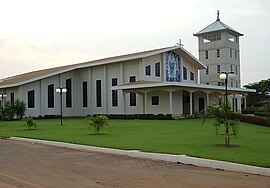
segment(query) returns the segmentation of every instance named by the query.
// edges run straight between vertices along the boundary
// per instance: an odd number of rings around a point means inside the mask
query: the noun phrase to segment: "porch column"
[[[243,99],[244,97],[244,109],[246,109],[246,95],[244,95]]]
[[[125,97],[125,93],[123,91],[123,113],[126,114],[126,107],[125,100],[126,102]]]
[[[209,93],[206,93],[206,106],[209,107],[210,105],[209,97]]]
[[[147,114],[147,93],[144,93],[144,114]]]
[[[192,98],[193,94],[192,96],[193,92],[190,92],[190,115],[192,115],[193,111],[193,96]]]
[[[173,113],[172,104],[172,91],[169,91],[169,111],[170,109],[169,113],[172,114]]]

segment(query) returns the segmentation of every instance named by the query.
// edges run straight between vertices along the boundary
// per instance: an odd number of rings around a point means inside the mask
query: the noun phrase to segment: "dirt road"
[[[81,151],[35,144],[0,139],[0,187],[34,187],[38,188],[45,187],[61,188],[76,187],[132,187],[182,187],[189,188],[194,187],[198,188],[203,187],[211,187],[215,188],[222,187],[235,187],[239,188],[256,187],[261,187],[270,188],[270,177],[214,170],[212,169],[189,166],[150,160],[136,159],[124,156],[112,155]]]

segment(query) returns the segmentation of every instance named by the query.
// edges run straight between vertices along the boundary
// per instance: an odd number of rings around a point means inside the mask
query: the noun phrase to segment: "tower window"
[[[151,76],[151,65],[149,65],[145,67],[145,73],[147,76]]]
[[[236,82],[235,85],[236,88],[238,88],[238,82]]]
[[[233,82],[231,82],[231,87],[233,87]]]
[[[229,40],[231,42],[236,42],[236,37],[232,35],[229,35],[228,41]]]
[[[209,66],[207,66],[206,70],[206,74],[209,74]]]
[[[220,57],[220,49],[217,49],[217,57]]]
[[[220,70],[220,65],[217,65],[217,73],[218,73],[222,72]]]
[[[187,80],[187,70],[184,66],[183,68],[183,79],[186,80]]]
[[[230,72],[233,72],[233,65],[230,65]]]
[[[235,74],[238,74],[238,69],[237,71],[238,67],[236,65],[235,68]]]
[[[208,51],[205,51],[205,59],[208,59]]]
[[[232,57],[232,49],[230,49],[230,57]]]
[[[190,80],[194,81],[194,73],[190,71]]]
[[[203,43],[208,43],[214,41],[221,40],[221,33],[213,33],[215,34],[211,34],[203,36]]]
[[[218,86],[221,86],[221,82],[218,82]]]
[[[236,60],[238,55],[236,54],[238,53],[236,49],[235,51],[235,58]]]

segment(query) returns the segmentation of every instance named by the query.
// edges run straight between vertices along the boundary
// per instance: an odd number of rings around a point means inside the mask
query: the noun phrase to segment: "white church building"
[[[63,94],[63,116],[82,116],[96,114],[171,114],[174,116],[191,115],[199,112],[210,105],[218,103],[220,97],[225,94],[225,89],[223,84],[214,84],[213,78],[218,74],[224,71],[230,71],[231,65],[237,68],[237,73],[236,80],[228,88],[229,95],[238,98],[239,102],[234,103],[233,110],[241,112],[241,100],[247,93],[255,91],[240,87],[239,33],[226,25],[220,26],[219,19],[213,24],[205,30],[194,35],[199,37],[199,43],[200,61],[181,46],[175,46],[129,54],[76,64],[48,69],[31,72],[7,78],[0,80],[0,94],[5,95],[0,100],[3,106],[7,100],[13,102],[17,98],[26,102],[26,115],[40,116],[49,115],[56,115],[60,114],[60,95],[56,91],[57,87],[66,88],[67,92]],[[212,56],[216,58],[219,50],[220,62],[219,71],[217,64],[212,64],[208,61],[201,60],[206,52],[207,51],[209,58]],[[230,49],[234,49],[238,49],[237,54],[238,60],[230,61]],[[231,44],[231,36],[235,37],[235,43]],[[214,65],[217,67],[217,72],[211,70]],[[200,72],[202,76],[203,83],[200,83]],[[203,43],[206,38],[208,47]],[[239,48],[234,47],[236,42]],[[208,69],[208,75],[205,74]]]

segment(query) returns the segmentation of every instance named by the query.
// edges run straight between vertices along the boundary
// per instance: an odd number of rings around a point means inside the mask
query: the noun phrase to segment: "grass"
[[[94,135],[94,130],[83,127],[84,119],[76,118],[78,119],[64,119],[63,121],[65,126],[59,126],[59,119],[36,120],[37,130],[28,130],[23,126],[26,122],[20,121],[0,122],[0,136],[12,136],[52,140],[72,143],[95,146],[132,150],[134,149],[149,152],[180,154],[185,154],[190,156],[227,161],[251,165],[266,167],[270,167],[270,127],[263,127],[246,123],[239,123],[239,137],[234,140],[233,136],[230,143],[240,145],[240,147],[229,148],[217,147],[216,144],[224,144],[223,136],[215,136],[215,128],[212,124],[213,120],[209,118],[203,126],[202,119],[176,120],[110,120],[109,122],[113,129],[105,128],[101,131],[101,135]]]

